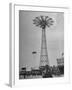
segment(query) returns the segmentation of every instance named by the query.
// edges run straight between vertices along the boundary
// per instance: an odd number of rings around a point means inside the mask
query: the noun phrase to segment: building
[[[60,58],[57,58],[57,66],[62,66],[63,65],[64,67],[64,54],[63,52]]]
[[[64,53],[62,53],[61,56],[61,58],[58,58],[57,61],[57,65],[59,69],[61,75],[64,75]]]

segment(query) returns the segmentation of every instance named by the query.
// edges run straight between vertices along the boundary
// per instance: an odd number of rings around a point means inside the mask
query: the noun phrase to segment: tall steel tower
[[[48,27],[48,28],[52,25],[53,25],[54,22],[53,19],[47,16],[38,16],[40,17],[36,17],[33,21],[35,22],[32,24],[36,24],[35,25],[40,27],[41,29],[42,27],[42,34],[41,43],[41,47],[40,60],[40,66],[50,65],[49,64],[49,62],[47,49],[46,36],[46,27]]]

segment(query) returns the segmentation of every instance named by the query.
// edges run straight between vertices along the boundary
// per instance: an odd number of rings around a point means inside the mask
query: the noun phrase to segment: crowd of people
[[[20,71],[19,72],[19,77],[20,79],[24,79],[31,76],[33,77],[34,75],[34,77],[37,76],[41,76],[43,78],[48,78],[56,76],[57,76],[61,77],[59,76],[64,75],[64,66],[63,65],[57,66],[51,66],[47,65],[45,66],[41,66],[37,69],[33,69],[33,67],[31,70],[27,71],[26,68],[27,67],[22,67]]]

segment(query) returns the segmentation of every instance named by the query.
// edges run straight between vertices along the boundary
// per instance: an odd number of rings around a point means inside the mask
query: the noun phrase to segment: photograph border
[[[10,56],[9,54],[10,58],[10,61],[9,66],[10,64],[9,68],[10,66],[9,73],[9,77],[10,75],[9,79],[9,83],[11,87],[16,86],[22,86],[29,85],[29,86],[33,84],[33,85],[37,85],[42,84],[40,85],[46,84],[50,84],[65,83],[69,83],[70,81],[70,66],[69,62],[71,62],[67,59],[69,59],[69,51],[68,38],[69,36],[67,31],[69,28],[69,22],[68,24],[69,20],[69,8],[67,7],[54,7],[50,6],[52,7],[44,6],[30,5],[16,4],[10,3],[9,8],[9,21],[10,19],[9,23],[10,22],[9,27],[10,31],[9,34],[10,39],[9,44],[10,42],[10,48],[9,46],[10,50]],[[18,68],[19,64],[19,55],[18,57],[19,53],[19,22],[18,18],[19,20],[19,15],[18,10],[33,10],[33,9],[37,11],[37,10],[40,11],[50,11],[59,12],[63,12],[65,13],[64,26],[64,41],[65,39],[64,46],[64,53],[65,51],[64,57],[65,57],[64,59],[66,60],[65,67],[65,73],[66,77],[64,78],[56,79],[58,78],[50,78],[46,79],[48,78],[44,79],[45,78],[41,79],[42,78],[38,79],[35,79],[23,80],[19,80],[19,72]],[[33,81],[35,80],[35,82]]]

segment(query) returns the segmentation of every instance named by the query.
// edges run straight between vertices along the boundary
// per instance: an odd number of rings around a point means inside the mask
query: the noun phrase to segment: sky
[[[55,65],[57,65],[57,63],[56,59],[61,57],[61,53],[64,52],[64,13],[62,12],[46,12],[32,11],[28,11],[20,10],[19,13],[19,66],[20,68],[24,66],[27,67],[38,67],[40,63],[40,57],[41,43],[41,39],[42,29],[38,27],[36,27],[33,23],[33,19],[38,16],[42,15],[44,16],[48,16],[54,19],[55,23],[54,21],[54,25],[49,28],[47,26],[46,31],[46,37],[47,45],[48,57],[50,66]],[[34,51],[38,52],[34,55],[31,53]]]

